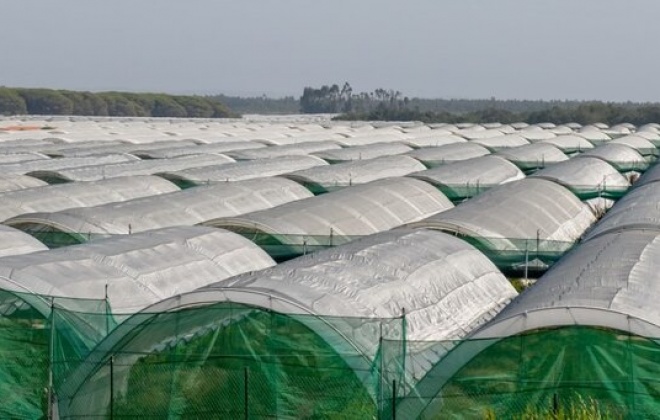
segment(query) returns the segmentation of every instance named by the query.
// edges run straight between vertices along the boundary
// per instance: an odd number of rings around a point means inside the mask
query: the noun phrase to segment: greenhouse
[[[298,156],[288,156],[272,159],[261,159],[237,162],[228,164],[176,171],[167,171],[156,174],[184,188],[199,185],[221,182],[247,180],[265,177],[270,177],[329,164],[316,156],[300,155]]]
[[[138,160],[138,158],[130,155],[122,154],[124,155],[107,155],[87,157],[73,157],[53,159],[45,159],[14,163],[0,164],[0,174],[28,174],[32,172],[43,171],[56,171],[91,165],[104,165]]]
[[[495,186],[522,179],[526,177],[517,166],[502,157],[488,155],[444,165],[412,174],[408,176],[431,183],[438,188],[452,201],[458,202],[477,195]]]
[[[580,156],[582,157],[554,164],[536,172],[529,177],[546,179],[564,186],[570,190],[582,200],[600,197],[615,199],[622,197],[627,191],[630,186],[628,179],[618,172],[613,166],[601,159],[594,157]]]
[[[302,416],[360,418],[387,417],[391,407],[391,395],[405,395],[407,379],[422,374],[438,359],[419,344],[461,338],[485,323],[517,295],[515,291],[489,260],[465,242],[440,232],[395,230],[300,258],[260,272],[238,276],[159,303],[125,321],[90,354],[88,360],[71,373],[59,391],[60,412],[66,416],[107,416],[111,412],[120,417],[139,413],[148,417],[176,416],[195,417],[211,410],[233,419],[244,415],[295,418]],[[163,398],[145,405],[144,397],[160,394]],[[217,375],[200,375],[209,369]]]
[[[156,150],[164,148],[179,146],[195,146],[197,143],[191,140],[181,140],[159,141],[145,143],[117,142],[112,142],[109,144],[101,144],[85,146],[76,144],[72,144],[69,148],[58,148],[56,152],[52,151],[48,153],[54,156],[73,157],[82,157],[106,154],[133,154],[134,151],[147,149]]]
[[[114,235],[123,235],[155,229],[177,226],[190,226],[218,218],[240,215],[311,197],[312,193],[302,186],[292,181],[278,178],[267,178],[197,187],[166,194],[149,196],[124,202],[112,203],[92,207],[74,208],[48,213],[28,213],[9,219],[4,223],[33,235],[52,248],[81,243],[94,239]]]
[[[412,151],[411,147],[401,143],[375,143],[367,145],[351,147],[337,150],[328,150],[321,152],[314,153],[314,155],[325,160],[330,163],[337,163],[350,161],[371,159],[379,157],[403,154]]]
[[[29,172],[30,175],[53,183],[64,182],[98,181],[103,179],[124,176],[150,175],[167,170],[175,171],[231,163],[235,163],[234,159],[221,154],[200,154],[196,155],[188,155],[166,159],[135,160],[134,161],[100,165],[92,164],[92,165],[54,170],[42,170]]]
[[[584,152],[576,157],[593,157],[601,159],[607,162],[621,172],[644,172],[649,166],[649,162],[636,150],[626,145],[622,144],[607,143],[590,150]]]
[[[13,255],[20,255],[48,249],[44,244],[28,234],[16,229],[4,225],[0,225],[0,257],[3,257]]]
[[[585,236],[585,241],[605,233],[631,229],[649,229],[654,230],[660,228],[660,216],[658,213],[658,203],[660,203],[660,183],[656,182],[642,183],[640,181],[636,186],[615,204],[593,228]]]
[[[550,144],[554,145],[568,155],[581,152],[586,150],[593,149],[595,146],[590,142],[583,137],[575,135],[563,135],[541,140],[540,143]]]
[[[470,141],[473,143],[479,144],[493,151],[497,151],[503,149],[507,149],[522,146],[529,145],[530,143],[528,140],[521,136],[516,134],[509,134],[507,135],[502,135],[495,137],[480,138]]]
[[[136,150],[130,153],[143,159],[169,159],[182,156],[201,154],[222,154],[226,152],[251,149],[265,148],[265,145],[261,143],[244,141],[233,141],[229,142],[222,142],[190,146],[178,146],[149,150]]]
[[[610,144],[620,144],[625,145],[634,149],[644,156],[658,156],[658,151],[655,145],[650,141],[643,137],[635,135],[627,135],[629,136],[620,137],[611,141]]]
[[[323,141],[325,142],[298,143],[289,145],[265,147],[266,148],[236,150],[232,152],[227,152],[226,154],[237,160],[271,159],[285,156],[308,155],[319,152],[334,150],[341,150],[341,146],[332,141]]]
[[[337,190],[349,186],[362,184],[384,178],[405,176],[414,172],[422,171],[426,169],[422,163],[412,157],[403,155],[394,155],[358,161],[353,161],[331,165],[321,166],[289,173],[281,176],[297,182],[303,185],[315,194],[319,194]]]
[[[500,151],[496,154],[508,160],[520,168],[524,172],[528,173],[533,172],[540,168],[544,168],[545,166],[564,161],[570,158],[555,146],[544,143],[535,143],[533,144],[511,148]]]
[[[528,178],[495,187],[449,210],[410,225],[416,228],[426,228],[450,232],[469,241],[488,256],[502,270],[518,274],[525,273],[536,274],[543,271],[574,246],[583,233],[595,222],[595,217],[591,210],[566,188],[553,182],[542,179]]]
[[[49,185],[47,183],[39,179],[26,175],[0,175],[0,192],[6,192],[20,190],[24,189],[37,187]]]
[[[437,189],[428,183],[415,179],[403,177],[385,179],[343,189],[330,193],[237,217],[229,217],[208,221],[206,225],[223,228],[240,233],[249,238],[262,247],[277,260],[285,260],[321,249],[346,243],[365,236],[385,231],[420,220],[453,207],[452,203]]]
[[[465,142],[436,147],[422,148],[405,154],[421,161],[427,167],[431,168],[448,163],[456,162],[478,157],[487,155],[491,153],[488,149],[475,143]]]
[[[417,148],[434,147],[438,147],[450,144],[461,143],[467,142],[467,140],[461,137],[449,134],[442,134],[442,135],[433,133],[435,135],[426,135],[418,137],[413,137],[408,139],[404,139],[399,142],[406,144],[412,147]]]
[[[4,221],[12,217],[26,213],[39,212],[50,212],[73,208],[95,206],[108,203],[125,201],[137,198],[179,191],[178,187],[172,183],[159,177],[145,176],[134,176],[130,177],[119,177],[100,181],[72,183],[36,187],[0,193],[0,220]]]
[[[513,418],[529,411],[581,405],[580,400],[597,403],[614,418],[653,418],[659,411],[657,371],[660,330],[660,312],[656,309],[660,291],[655,273],[660,252],[659,231],[629,230],[605,234],[582,244],[558,263],[530,289],[522,294],[488,323],[459,345],[420,382],[411,398],[400,405],[402,419],[409,415],[420,418],[461,416],[478,418],[488,412],[499,418]]]
[[[65,380],[64,373],[81,363],[88,351],[119,323],[132,313],[161,300],[238,274],[266,268],[275,264],[268,256],[246,239],[232,233],[212,228],[188,227],[162,230],[111,239],[64,249],[0,258],[0,306],[3,310],[1,336],[3,353],[13,351],[13,357],[0,358],[0,391],[5,398],[0,409],[0,416],[7,418],[39,418],[47,411],[43,408],[47,401],[44,391],[49,387],[48,372],[52,372],[57,386]],[[32,344],[20,350],[20,342]]]
[[[13,163],[24,162],[36,160],[49,159],[49,157],[40,153],[32,152],[33,153],[25,152],[23,153],[18,153],[0,154],[0,165],[4,164]]]

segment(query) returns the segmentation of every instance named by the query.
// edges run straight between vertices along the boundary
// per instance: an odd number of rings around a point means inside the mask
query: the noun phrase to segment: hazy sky
[[[163,91],[177,93],[216,93],[277,96],[301,94],[303,87],[349,81],[356,92],[380,87],[398,90],[409,96],[459,98],[584,99],[660,101],[660,0],[430,0],[426,1],[354,0],[57,0],[0,0],[0,85],[93,90]]]

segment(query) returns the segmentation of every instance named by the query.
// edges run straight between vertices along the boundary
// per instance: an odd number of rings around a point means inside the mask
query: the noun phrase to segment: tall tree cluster
[[[32,89],[0,87],[0,115],[73,115],[96,116],[173,117],[206,118],[219,118],[238,117],[227,106],[215,99],[198,96],[190,96],[144,93],[114,92],[103,92],[97,93],[47,89]]]

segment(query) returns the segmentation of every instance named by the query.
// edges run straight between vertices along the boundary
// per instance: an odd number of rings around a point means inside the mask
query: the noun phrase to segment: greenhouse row
[[[496,124],[345,123],[311,116],[231,120],[73,117],[0,118],[0,355],[0,418],[377,418],[382,419],[513,418],[592,404],[615,418],[649,418],[660,410],[660,312],[653,306],[660,294],[656,262],[660,256],[660,204],[660,125]]]

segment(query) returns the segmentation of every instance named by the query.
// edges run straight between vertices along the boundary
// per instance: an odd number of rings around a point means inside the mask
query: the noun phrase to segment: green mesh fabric
[[[424,342],[407,342],[405,318],[389,319],[342,318],[280,313],[246,305],[218,303],[159,313],[143,313],[128,317],[110,313],[105,301],[35,300],[34,296],[1,293],[3,314],[0,324],[0,418],[46,418],[50,394],[60,418],[249,418],[430,419],[535,418],[530,413],[554,414],[583,402],[594,404],[613,418],[653,418],[660,410],[660,346],[658,341],[600,328],[575,326],[536,331],[500,339]]]

